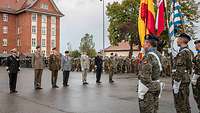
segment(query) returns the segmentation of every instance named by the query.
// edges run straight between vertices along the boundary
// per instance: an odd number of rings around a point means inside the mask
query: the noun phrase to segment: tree
[[[72,51],[70,51],[70,56],[74,58],[79,58],[81,55],[80,51],[76,50]]]
[[[109,19],[109,23],[110,22],[108,30],[109,34],[109,38],[111,45],[115,45],[123,40],[129,41],[130,49],[129,57],[130,56],[132,56],[133,46],[133,44],[139,44],[138,30],[137,25],[137,21],[138,17],[140,0],[125,0],[121,2],[123,3],[115,2],[111,4],[109,3],[107,7],[107,15]]]
[[[88,56],[92,57],[96,55],[96,50],[93,48],[95,47],[95,43],[93,41],[93,35],[91,35],[87,33],[88,34],[84,34],[86,35],[81,39],[79,50],[80,48],[80,52],[83,52],[81,53],[85,52],[89,55]]]

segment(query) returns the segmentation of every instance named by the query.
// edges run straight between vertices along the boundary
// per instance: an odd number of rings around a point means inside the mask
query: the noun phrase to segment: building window
[[[42,39],[42,47],[46,47],[46,39]]]
[[[43,49],[42,54],[44,54],[45,56],[46,51],[44,50]]]
[[[32,22],[37,22],[37,15],[38,14],[34,13],[32,15]]]
[[[4,22],[8,22],[8,14],[3,14],[3,20]]]
[[[37,43],[36,42],[36,38],[32,38],[32,47],[36,47]]]
[[[3,34],[7,34],[8,32],[8,26],[3,26]]]
[[[57,17],[53,16],[51,18],[51,24],[56,24],[56,18]]]
[[[3,39],[3,45],[4,47],[8,45],[7,39]]]
[[[47,33],[46,27],[42,27],[42,35],[46,35]]]
[[[48,10],[48,4],[46,3],[42,3],[41,6],[42,9],[44,9]]]
[[[32,34],[36,34],[37,33],[36,30],[36,26],[32,26]]]
[[[56,36],[56,28],[52,28],[52,32],[51,30],[52,36]]]
[[[47,23],[47,16],[46,15],[42,15],[42,23]]]
[[[52,39],[52,48],[55,48],[56,46],[56,40],[54,39]]]

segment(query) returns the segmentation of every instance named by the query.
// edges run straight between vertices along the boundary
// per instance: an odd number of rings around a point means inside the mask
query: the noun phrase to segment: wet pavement
[[[4,67],[0,67],[0,113],[139,113],[137,93],[136,94],[137,78],[133,75],[116,75],[114,79],[117,81],[113,84],[108,84],[108,75],[103,75],[101,85],[97,85],[95,81],[95,74],[91,72],[88,76],[89,85],[83,86],[81,82],[81,73],[71,72],[69,82],[70,86],[66,88],[62,88],[62,72],[59,73],[58,84],[60,88],[56,89],[51,89],[51,73],[47,70],[44,71],[42,79],[42,84],[43,90],[35,91],[33,87],[33,83],[34,77],[32,69],[22,69],[19,75],[18,79],[17,90],[20,92],[17,94],[9,94],[8,83],[8,76],[6,71]],[[166,82],[166,86],[161,99],[160,100],[160,111],[157,113],[175,113],[172,94],[170,84],[170,79],[162,79]],[[191,93],[191,101],[192,113],[197,113],[197,108]]]

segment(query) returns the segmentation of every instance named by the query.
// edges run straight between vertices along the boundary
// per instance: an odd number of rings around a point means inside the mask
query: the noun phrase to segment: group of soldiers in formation
[[[140,113],[157,113],[159,106],[159,99],[161,95],[163,87],[163,83],[159,80],[162,75],[162,72],[170,73],[169,67],[162,66],[169,60],[164,60],[163,56],[157,51],[158,43],[159,42],[158,38],[152,35],[146,35],[145,38],[144,47],[143,45],[144,53],[142,59],[136,59],[122,58],[118,57],[112,53],[110,57],[104,57],[99,53],[94,59],[90,59],[86,53],[82,54],[80,59],[74,59],[69,56],[69,51],[65,51],[65,55],[60,55],[56,50],[56,48],[53,48],[51,54],[48,59],[48,68],[51,72],[51,78],[52,88],[58,88],[57,83],[58,71],[62,69],[63,75],[63,87],[69,87],[68,81],[69,77],[71,71],[82,71],[82,79],[83,85],[87,85],[87,72],[95,70],[96,74],[96,83],[99,84],[101,83],[101,73],[105,70],[109,75],[109,82],[113,84],[113,75],[118,72],[124,73],[125,72],[136,72],[138,76],[138,91],[139,105]],[[198,53],[195,57],[192,51],[188,47],[188,43],[191,39],[187,34],[183,33],[178,37],[177,44],[180,48],[179,52],[173,61],[175,70],[172,74],[172,85],[174,97],[174,102],[177,113],[191,113],[191,110],[189,102],[189,88],[191,82],[192,84],[194,97],[200,111],[200,40],[195,41],[196,48]],[[6,65],[9,76],[10,94],[17,93],[16,88],[17,79],[17,75],[20,70],[20,61],[16,53],[17,53],[16,49],[12,49],[11,54],[7,59]],[[37,91],[42,89],[41,85],[43,69],[45,68],[45,59],[41,52],[41,47],[37,46],[36,51],[33,55],[31,61],[34,69],[35,75],[34,86]]]

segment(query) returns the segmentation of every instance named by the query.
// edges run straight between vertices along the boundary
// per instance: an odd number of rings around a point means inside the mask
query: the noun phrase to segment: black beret
[[[35,47],[37,48],[35,49],[41,48],[41,46],[39,45]]]
[[[52,50],[56,50],[56,46],[55,48],[52,48]]]
[[[145,40],[155,41],[159,41],[159,40],[156,36],[152,35],[146,35],[145,38]]]
[[[200,40],[197,40],[193,43],[196,44],[200,43]]]
[[[180,34],[179,38],[184,38],[188,40],[189,42],[191,39],[191,37],[185,33],[181,33],[183,34]]]
[[[70,53],[68,52],[70,51],[65,51],[66,54]]]

